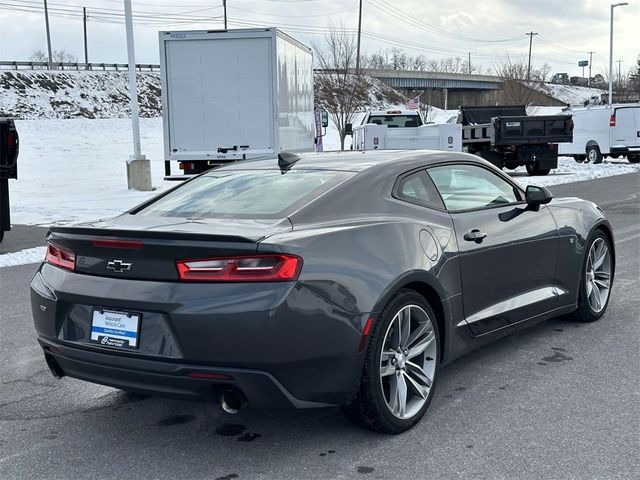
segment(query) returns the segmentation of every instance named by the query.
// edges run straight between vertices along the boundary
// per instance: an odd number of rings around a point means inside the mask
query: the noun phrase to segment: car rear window
[[[139,215],[196,218],[277,218],[285,216],[322,194],[351,176],[354,172],[309,170],[294,170],[283,173],[279,170],[257,170],[253,171],[222,171],[201,176],[188,182],[135,213]]]
[[[417,127],[422,125],[421,118],[417,115],[371,115],[368,120],[368,123],[372,124],[385,125],[389,127]]]

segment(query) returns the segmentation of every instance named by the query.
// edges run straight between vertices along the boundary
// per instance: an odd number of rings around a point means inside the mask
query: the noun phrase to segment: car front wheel
[[[343,408],[345,415],[356,424],[372,430],[384,433],[400,433],[409,429],[421,420],[427,409],[434,394],[439,355],[439,334],[433,310],[422,296],[411,290],[400,290],[391,299],[382,311],[374,326],[368,345],[360,388],[356,398],[351,404]]]

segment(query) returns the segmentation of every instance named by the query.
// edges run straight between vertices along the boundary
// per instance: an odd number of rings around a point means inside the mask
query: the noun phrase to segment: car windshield
[[[301,207],[349,177],[354,172],[330,171],[310,171],[294,170],[283,173],[279,170],[257,170],[253,171],[222,171],[201,176],[190,181],[135,213],[139,215],[180,217],[185,218],[282,218],[297,208]]]
[[[369,124],[386,125],[389,127],[417,127],[422,125],[419,115],[370,115],[368,122]]]

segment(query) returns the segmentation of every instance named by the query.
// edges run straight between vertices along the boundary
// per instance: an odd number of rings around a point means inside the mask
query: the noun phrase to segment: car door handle
[[[486,232],[482,232],[478,229],[474,229],[469,232],[465,234],[464,234],[463,238],[468,241],[474,241],[477,243],[481,243],[484,238],[488,236]]]

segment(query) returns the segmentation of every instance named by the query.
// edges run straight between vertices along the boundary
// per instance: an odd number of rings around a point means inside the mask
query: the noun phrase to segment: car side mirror
[[[550,191],[544,187],[538,186],[529,185],[526,189],[525,197],[527,204],[536,206],[549,203],[553,197]]]
[[[345,126],[345,130],[344,128],[345,135],[353,135],[353,127],[351,123],[346,123]]]

